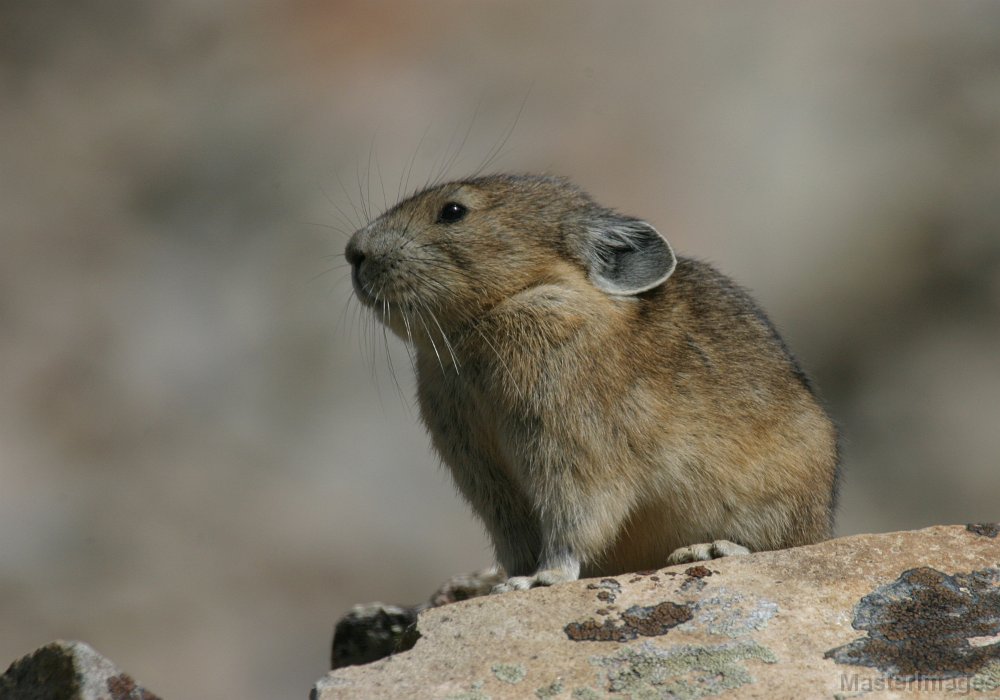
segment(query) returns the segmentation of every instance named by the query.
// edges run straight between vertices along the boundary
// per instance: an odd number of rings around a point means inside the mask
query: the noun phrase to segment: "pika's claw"
[[[534,587],[534,577],[526,576],[510,577],[504,582],[496,585],[491,589],[491,594],[495,594],[507,592],[515,590],[526,590]]]
[[[727,540],[716,540],[709,543],[701,543],[679,548],[669,555],[667,561],[670,565],[715,559],[726,556],[744,555],[751,553],[747,548]]]
[[[493,594],[502,593],[517,590],[526,590],[537,587],[549,586],[577,579],[577,577],[561,569],[548,569],[537,572],[531,576],[517,576],[508,578],[506,582],[494,586],[491,592]]]

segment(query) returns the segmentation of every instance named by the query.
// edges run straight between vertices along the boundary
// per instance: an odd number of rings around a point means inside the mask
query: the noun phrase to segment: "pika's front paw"
[[[502,593],[515,590],[527,590],[535,587],[548,586],[575,580],[577,577],[568,572],[558,569],[550,569],[537,572],[531,576],[517,576],[508,578],[505,582],[492,587],[492,594]]]
[[[710,543],[700,543],[676,549],[666,560],[669,565],[709,560],[726,556],[743,555],[751,553],[747,548],[727,540],[716,540]]]

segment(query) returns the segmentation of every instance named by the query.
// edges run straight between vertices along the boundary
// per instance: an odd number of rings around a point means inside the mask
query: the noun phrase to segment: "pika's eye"
[[[447,202],[442,208],[439,213],[437,223],[453,223],[462,219],[468,211],[466,207],[461,204],[454,202]]]

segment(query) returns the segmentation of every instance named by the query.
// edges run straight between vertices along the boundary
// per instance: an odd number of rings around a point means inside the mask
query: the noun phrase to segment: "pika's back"
[[[766,373],[781,378],[779,384],[784,385],[789,377],[794,379],[787,388],[794,393],[804,389],[810,396],[816,396],[813,385],[767,315],[747,291],[708,263],[680,256],[674,273],[664,284],[643,294],[636,311],[639,317],[636,327],[652,352],[668,365],[677,352],[677,345],[683,345],[696,354],[707,371],[726,369],[731,382],[739,374],[753,374],[761,380]],[[668,337],[676,352],[665,352],[662,343]]]

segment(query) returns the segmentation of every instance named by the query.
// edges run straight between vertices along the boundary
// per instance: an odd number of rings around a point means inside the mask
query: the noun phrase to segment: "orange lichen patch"
[[[660,636],[665,634],[672,628],[692,618],[691,606],[678,604],[668,601],[652,606],[634,606],[623,612],[616,618],[609,618],[600,623],[592,619],[568,624],[564,629],[568,638],[574,641],[612,641],[623,642],[642,636]]]

